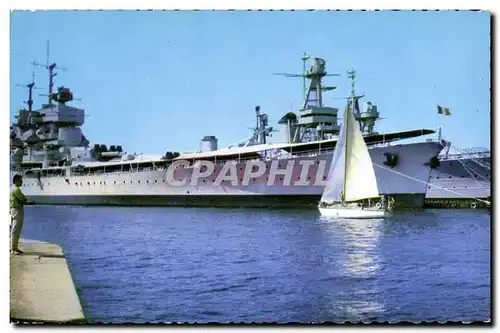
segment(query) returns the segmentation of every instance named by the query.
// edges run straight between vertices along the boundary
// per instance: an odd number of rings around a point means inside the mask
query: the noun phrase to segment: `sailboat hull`
[[[349,208],[335,207],[319,207],[319,212],[320,210],[321,215],[329,217],[335,217],[353,219],[365,219],[386,218],[392,216],[392,212],[388,211],[373,209]]]

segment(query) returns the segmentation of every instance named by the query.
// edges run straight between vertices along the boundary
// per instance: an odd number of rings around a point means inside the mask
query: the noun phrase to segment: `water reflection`
[[[331,305],[332,315],[343,320],[356,320],[373,319],[379,316],[384,310],[378,278],[383,274],[384,266],[384,259],[379,248],[380,238],[384,229],[384,219],[367,220],[341,219],[335,219],[320,217],[321,224],[326,232],[331,236],[330,241],[334,242],[339,252],[335,259],[335,276],[347,281],[349,288],[338,294],[332,294]]]

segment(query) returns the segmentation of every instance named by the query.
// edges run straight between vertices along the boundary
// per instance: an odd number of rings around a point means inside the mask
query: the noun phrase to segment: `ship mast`
[[[48,103],[49,107],[52,106],[53,85],[54,87],[53,79],[57,74],[58,73],[54,73],[54,71],[56,67],[56,63],[53,63],[49,65],[50,61],[49,62],[50,48],[50,41],[47,41],[47,56],[46,63],[45,65],[38,63],[34,60],[32,64],[35,66],[43,67],[47,69],[49,73],[49,77],[48,94]],[[62,71],[66,71],[68,69],[64,68],[59,68],[61,67],[57,68]],[[42,95],[40,96],[44,96],[46,95]]]
[[[28,88],[28,99],[27,101],[23,101],[28,105],[28,111],[31,112],[32,112],[33,100],[32,98],[34,89],[42,89],[40,88],[35,88],[35,74],[33,71],[32,76],[32,80],[29,84],[23,85],[17,85],[15,86],[26,88]]]
[[[302,58],[303,64],[303,72],[302,70],[303,76],[302,75],[303,81],[303,97],[304,99],[308,97],[306,95],[307,93],[306,80],[306,76],[307,72],[306,65],[307,60],[311,58],[310,57],[305,51],[304,54]]]
[[[302,58],[303,64],[302,68],[303,72],[299,74],[291,73],[274,73],[274,75],[280,75],[292,78],[302,78],[303,82],[303,104],[299,112],[299,116],[294,119],[284,119],[280,120],[282,124],[287,124],[287,140],[294,142],[302,142],[307,141],[322,140],[326,134],[338,133],[337,116],[337,109],[325,106],[323,99],[323,92],[335,90],[336,86],[323,86],[322,81],[324,77],[339,76],[341,74],[329,74],[326,70],[326,63],[324,59],[316,57],[312,58],[305,52]],[[310,59],[310,66],[308,70],[306,67],[306,61]],[[309,80],[308,84],[306,80]]]

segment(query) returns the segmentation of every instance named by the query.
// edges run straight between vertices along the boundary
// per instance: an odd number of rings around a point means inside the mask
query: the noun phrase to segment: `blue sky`
[[[346,96],[351,88],[345,72],[353,66],[357,72],[357,91],[366,94],[364,101],[377,102],[382,119],[375,129],[381,132],[442,126],[445,137],[461,148],[490,146],[490,12],[303,12],[162,12],[110,11],[106,12],[20,11],[11,13],[11,120],[26,98],[25,90],[14,85],[30,82],[33,68],[30,64],[33,60],[46,63],[46,40],[51,41],[51,60],[68,69],[56,77],[55,86],[69,86],[80,100],[72,104],[85,109],[89,116],[82,129],[91,143],[120,144],[129,152],[160,153],[167,151],[196,151],[204,135],[216,135],[221,148],[249,137],[255,122],[254,107],[259,104],[262,111],[267,113],[273,126],[284,113],[301,105],[302,80],[273,76],[272,72],[300,72],[302,67],[301,57],[303,52],[326,59],[328,72],[343,74],[339,77],[328,78],[324,83],[339,86],[336,91],[327,93],[326,104],[344,110],[344,101],[333,98]],[[48,74],[41,68],[35,70],[37,86],[44,89],[35,93],[46,93]],[[451,108],[453,114],[448,117],[437,115],[437,103]],[[39,107],[47,98],[35,96],[35,106]],[[281,134],[275,133],[275,141]]]

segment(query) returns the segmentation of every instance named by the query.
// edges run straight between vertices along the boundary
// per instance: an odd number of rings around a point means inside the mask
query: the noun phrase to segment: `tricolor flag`
[[[449,115],[451,115],[451,112],[449,108],[447,108],[443,107],[439,105],[437,106],[438,110],[438,114]]]

